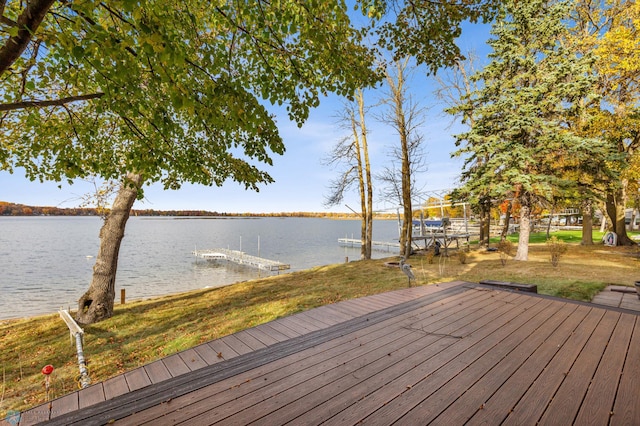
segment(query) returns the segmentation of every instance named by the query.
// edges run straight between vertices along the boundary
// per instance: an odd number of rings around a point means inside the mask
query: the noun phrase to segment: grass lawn
[[[85,327],[85,353],[93,383],[97,382],[181,350],[278,318],[326,304],[406,287],[407,279],[398,269],[386,266],[384,262],[398,257],[382,260],[360,261],[313,268],[309,270],[244,282],[226,287],[185,293],[116,306],[114,318]],[[526,262],[507,261],[503,267],[499,253],[479,249],[468,252],[465,263],[461,263],[456,252],[434,258],[432,263],[423,255],[413,256],[409,261],[420,285],[453,280],[478,281],[488,279],[537,284],[540,293],[572,299],[588,301],[608,284],[631,285],[640,278],[637,247],[606,247],[601,244],[586,246],[571,243],[556,268],[551,265],[547,245],[538,243],[530,245],[530,259]],[[68,328],[56,314],[25,319],[0,321],[0,360],[2,371],[0,394],[0,420],[11,410],[23,410],[48,400],[41,368],[49,363],[56,368],[52,376],[48,398],[59,397],[76,389],[78,372],[75,348],[70,342]],[[575,241],[576,236],[572,233],[553,233],[564,241]]]

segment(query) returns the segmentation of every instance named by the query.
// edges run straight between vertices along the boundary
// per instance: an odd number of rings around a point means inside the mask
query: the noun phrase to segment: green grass
[[[582,232],[578,230],[560,230],[552,233],[552,235],[567,243],[581,243],[582,239]],[[530,234],[529,242],[532,244],[536,244],[545,243],[547,240],[547,236],[546,232],[538,232]],[[604,232],[596,231],[594,229],[592,239],[595,244],[601,243]],[[507,236],[507,239],[515,243],[518,243],[519,233],[515,233]],[[635,235],[640,235],[640,232],[632,231],[627,233],[631,237]],[[491,239],[491,243],[496,243],[500,240],[499,236]]]
[[[191,292],[116,306],[113,318],[85,327],[85,353],[93,382],[98,382],[181,350],[278,318],[326,304],[407,287],[407,279],[398,269],[385,266],[385,260],[371,260],[332,265],[236,284],[228,287]],[[558,267],[551,266],[546,244],[533,244],[530,248],[530,261],[524,262],[508,261],[503,267],[498,254],[480,249],[469,252],[466,264],[462,264],[456,256],[435,258],[433,264],[424,256],[413,256],[410,260],[419,285],[455,280],[476,282],[486,279],[538,284],[539,293],[587,301],[608,284],[632,285],[640,276],[638,271],[637,248],[613,248],[570,244],[570,250],[562,257]],[[46,401],[43,376],[40,371],[44,365],[52,364],[56,369],[52,376],[50,397],[58,397],[75,390],[78,373],[75,346],[71,344],[66,326],[56,314],[38,317],[0,322],[0,366],[2,373],[0,396],[0,419],[4,418],[8,410],[22,410]],[[556,234],[565,239],[575,234]]]

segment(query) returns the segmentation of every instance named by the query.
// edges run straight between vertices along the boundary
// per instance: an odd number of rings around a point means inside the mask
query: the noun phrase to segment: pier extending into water
[[[400,246],[398,242],[393,242],[371,241],[372,249],[379,251],[383,251],[399,250]],[[339,245],[343,246],[352,247],[360,247],[362,244],[362,240],[353,238],[339,238],[338,241]]]
[[[241,265],[245,265],[272,272],[286,270],[290,269],[290,265],[279,262],[250,255],[238,250],[222,249],[213,249],[209,250],[196,250],[192,253],[197,257],[209,260],[226,260]]]

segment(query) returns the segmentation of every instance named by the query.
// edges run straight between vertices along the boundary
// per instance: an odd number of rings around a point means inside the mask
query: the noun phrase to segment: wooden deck
[[[21,426],[47,420],[49,424],[70,425],[111,424],[132,425],[151,424],[228,425],[261,424],[407,424],[562,424],[627,425],[640,424],[640,323],[638,312],[562,300],[528,293],[506,291],[469,283],[457,282],[408,289],[334,304],[284,318],[202,345],[174,355],[21,414]]]

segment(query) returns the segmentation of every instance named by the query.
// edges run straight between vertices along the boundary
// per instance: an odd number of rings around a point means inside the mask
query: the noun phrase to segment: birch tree
[[[424,171],[424,159],[422,149],[423,137],[419,130],[423,122],[423,112],[409,94],[409,89],[407,77],[410,73],[408,68],[409,59],[395,61],[385,72],[385,79],[387,92],[381,102],[385,111],[378,116],[379,121],[392,127],[398,138],[391,151],[392,165],[386,167],[380,176],[381,180],[387,184],[384,195],[386,199],[394,199],[401,205],[403,210],[402,223],[400,231],[400,255],[408,258],[412,250],[412,228],[413,216],[412,203],[417,193],[417,189],[415,180],[418,173]],[[396,160],[399,164],[399,168],[396,167]]]
[[[344,198],[344,194],[353,186],[357,184],[360,202],[361,232],[361,259],[371,259],[372,245],[373,215],[373,186],[369,153],[368,134],[366,120],[366,108],[363,91],[357,90],[354,101],[345,105],[340,121],[341,126],[349,130],[350,135],[343,138],[337,143],[326,162],[330,165],[338,165],[344,168],[330,184],[330,192],[325,201],[325,205],[332,206],[340,204]]]

